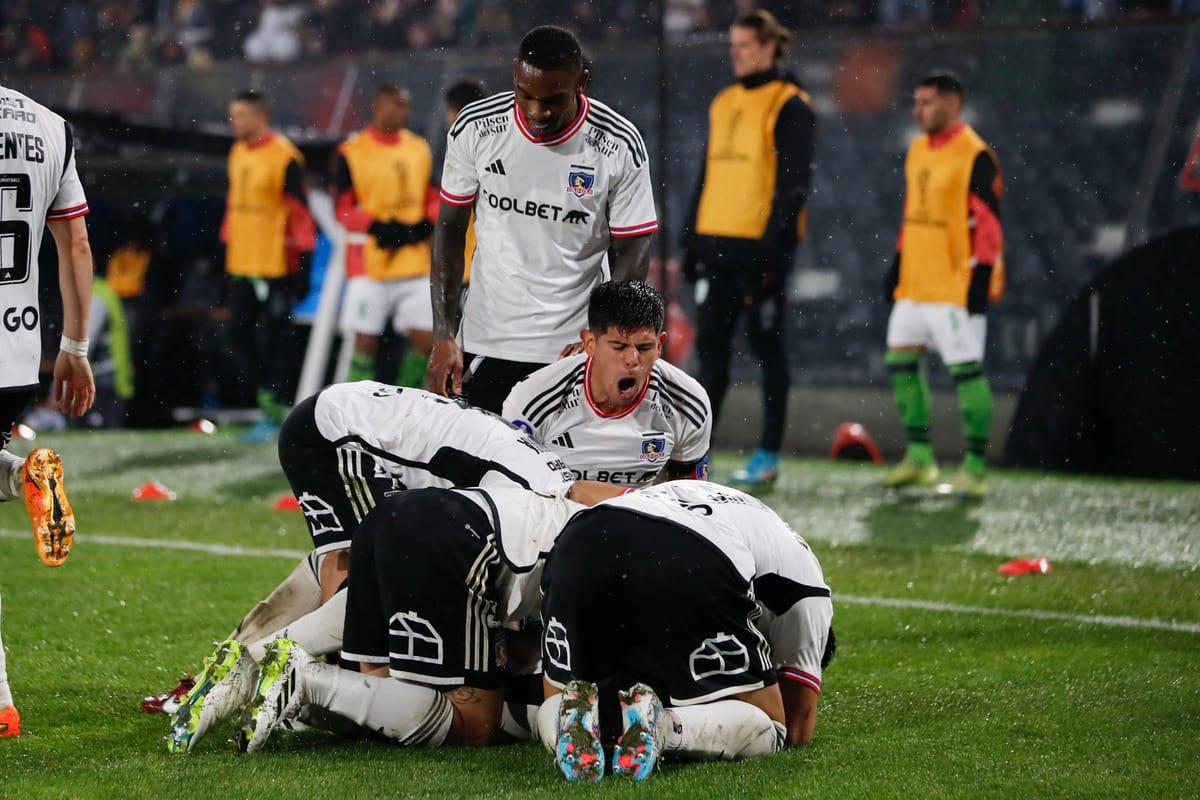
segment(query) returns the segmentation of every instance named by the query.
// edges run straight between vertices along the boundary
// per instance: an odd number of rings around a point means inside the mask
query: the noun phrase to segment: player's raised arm
[[[456,339],[460,310],[460,298],[464,266],[466,237],[471,218],[472,205],[454,205],[443,198],[434,231],[431,273],[431,297],[433,312],[433,345],[427,369],[429,390],[441,395],[460,395],[462,388],[462,355]]]
[[[63,306],[63,337],[74,342],[85,342],[88,338],[88,320],[91,301],[93,268],[92,255],[85,222],[81,215],[70,219],[47,220],[47,226],[54,238],[58,251],[60,288]],[[55,361],[53,398],[61,410],[71,416],[79,417],[91,407],[95,398],[95,385],[92,371],[85,352],[81,353],[60,349]]]

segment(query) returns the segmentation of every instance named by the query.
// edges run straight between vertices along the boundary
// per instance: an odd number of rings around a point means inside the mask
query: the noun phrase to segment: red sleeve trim
[[[440,196],[443,201],[451,205],[462,207],[473,205],[476,199],[476,194],[462,196],[453,194],[444,189],[440,190]]]
[[[610,226],[610,236],[616,238],[631,238],[646,235],[654,232],[658,230],[658,224],[656,219],[648,222],[633,226],[621,227],[623,226]]]
[[[343,192],[338,196],[335,208],[338,220],[348,232],[365,233],[373,220],[370,215],[357,205],[356,193],[351,189]]]
[[[818,694],[820,694],[821,688],[821,679],[808,673],[793,667],[786,666],[779,669],[778,674],[778,678],[792,680],[803,684],[814,690]]]
[[[1000,255],[1002,247],[1002,231],[1000,221],[983,200],[972,192],[968,197],[969,210],[973,220],[972,249],[976,263],[995,264]]]
[[[47,219],[52,220],[66,220],[71,219],[85,215],[89,212],[88,204],[86,203],[63,209],[51,210],[47,215]]]

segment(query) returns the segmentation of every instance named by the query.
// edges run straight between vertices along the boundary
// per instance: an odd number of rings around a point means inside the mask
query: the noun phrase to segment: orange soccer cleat
[[[61,458],[50,448],[37,448],[26,457],[24,473],[24,490],[26,506],[32,522],[38,555],[45,564],[52,567],[61,565],[69,555],[75,532],[75,518],[63,486],[63,472]]]
[[[15,706],[9,706],[0,711],[0,738],[9,737],[15,737],[21,733],[20,724],[20,716]]]

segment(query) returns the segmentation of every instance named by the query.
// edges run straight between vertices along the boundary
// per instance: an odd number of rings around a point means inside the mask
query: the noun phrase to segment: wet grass
[[[814,544],[834,591],[839,654],[826,674],[815,743],[805,750],[742,763],[667,764],[644,787],[607,780],[597,787],[566,787],[539,746],[515,745],[484,751],[404,751],[380,742],[338,740],[320,733],[282,734],[261,755],[240,757],[215,732],[190,756],[171,756],[165,749],[166,720],[137,712],[140,696],[169,687],[183,668],[194,667],[245,611],[291,569],[294,559],[283,555],[230,555],[130,546],[129,539],[229,545],[260,551],[302,551],[307,539],[299,514],[271,511],[271,500],[287,489],[270,446],[242,448],[224,433],[66,434],[53,439],[66,461],[68,486],[83,527],[72,559],[56,571],[42,568],[26,535],[20,506],[0,506],[0,588],[8,670],[27,733],[0,743],[0,770],[5,796],[33,798],[314,796],[540,797],[579,796],[940,798],[981,797],[1189,797],[1199,795],[1200,633],[1139,627],[1139,619],[1200,624],[1200,486],[1002,472],[990,477],[991,497],[976,505],[877,491],[874,467],[815,461],[789,462],[769,502]],[[1005,559],[1034,555],[1051,558],[1051,574],[1010,578],[995,572]],[[180,493],[175,502],[132,503],[131,489],[154,478]],[[726,476],[738,462],[728,455],[715,460],[714,478]],[[1088,623],[1095,616],[1130,618],[1124,627]],[[894,600],[942,604],[926,608],[883,605]]]

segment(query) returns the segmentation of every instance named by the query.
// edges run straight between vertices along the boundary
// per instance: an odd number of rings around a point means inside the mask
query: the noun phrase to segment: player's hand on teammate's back
[[[56,407],[68,416],[79,417],[92,407],[95,397],[95,385],[91,367],[86,357],[73,355],[60,350],[56,359],[54,369],[54,391],[52,396]]]
[[[463,364],[462,353],[455,339],[442,338],[434,340],[427,367],[427,375],[429,390],[442,396],[457,397],[462,395],[462,382]]]
[[[584,346],[582,341],[576,341],[563,348],[559,355],[559,359],[566,358],[580,353],[584,351]]]

